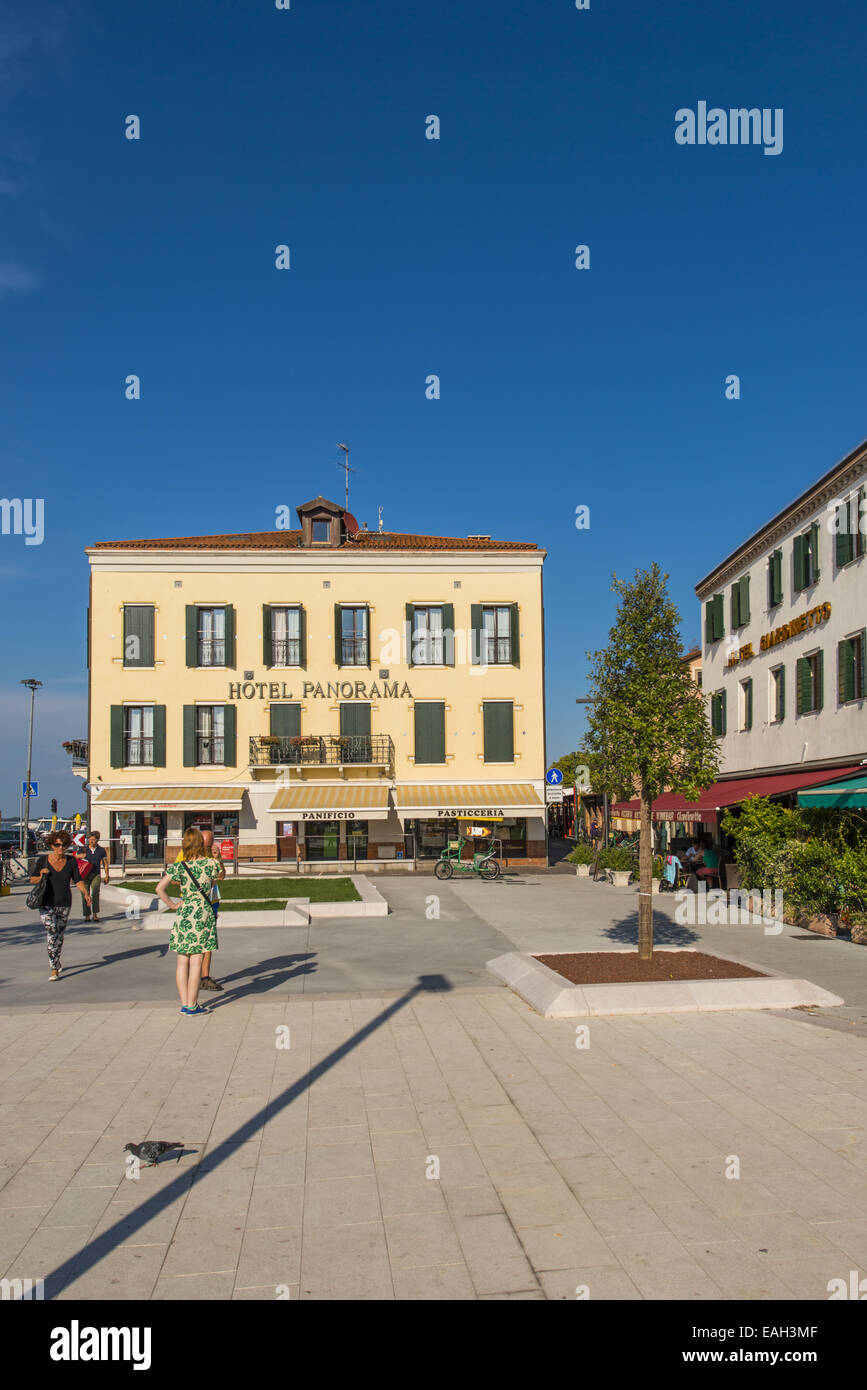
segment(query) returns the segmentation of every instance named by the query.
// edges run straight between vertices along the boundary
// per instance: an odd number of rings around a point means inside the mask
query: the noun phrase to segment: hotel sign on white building
[[[867,441],[840,462],[717,565],[695,588],[703,608],[702,681],[714,730],[721,740],[721,775],[833,768],[867,756]]]

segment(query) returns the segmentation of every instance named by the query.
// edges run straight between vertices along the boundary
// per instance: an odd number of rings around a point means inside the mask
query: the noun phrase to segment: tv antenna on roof
[[[343,451],[344,455],[344,461],[335,465],[345,472],[345,508],[348,512],[349,506],[349,474],[359,471],[349,466],[349,457],[350,447],[345,443],[338,443],[336,447]]]

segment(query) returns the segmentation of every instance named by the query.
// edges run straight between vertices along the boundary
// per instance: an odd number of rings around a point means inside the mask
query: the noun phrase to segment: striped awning
[[[398,817],[405,818],[469,819],[502,816],[544,815],[545,811],[544,803],[535,788],[529,783],[490,783],[464,784],[404,784],[396,786],[395,795]]]
[[[368,819],[387,819],[389,812],[389,786],[380,784],[348,786],[344,784],[329,783],[285,786],[279,789],[268,811],[268,815],[276,815],[288,820]]]
[[[199,787],[191,785],[177,786],[148,786],[101,787],[92,794],[92,805],[115,810],[166,810],[181,809],[185,810],[218,808],[236,810],[240,808],[244,790],[242,786],[211,785]]]

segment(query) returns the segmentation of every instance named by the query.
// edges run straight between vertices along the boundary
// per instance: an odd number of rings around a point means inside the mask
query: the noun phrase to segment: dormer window
[[[312,535],[311,539],[314,544],[329,544],[331,537],[331,522],[327,519],[314,519],[312,522]]]

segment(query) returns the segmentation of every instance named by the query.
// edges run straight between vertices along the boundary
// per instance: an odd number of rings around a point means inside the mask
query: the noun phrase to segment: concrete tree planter
[[[589,878],[591,870],[591,864],[578,864],[576,867],[576,876],[583,878]]]
[[[628,886],[631,878],[631,871],[627,870],[609,870],[613,886],[620,888],[624,888]]]

